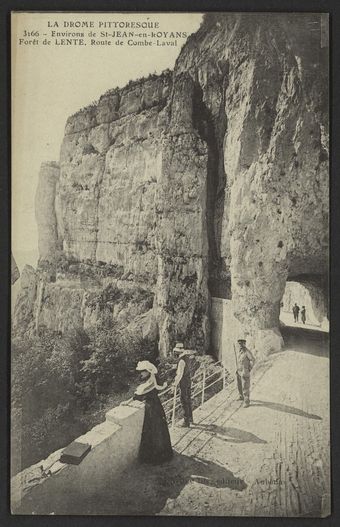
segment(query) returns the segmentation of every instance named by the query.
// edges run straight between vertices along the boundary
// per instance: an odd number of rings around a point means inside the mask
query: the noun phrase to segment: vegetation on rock
[[[131,388],[137,384],[138,377],[134,369],[138,360],[148,359],[155,360],[155,342],[119,332],[113,327],[104,327],[95,331],[86,332],[80,329],[65,335],[43,329],[39,335],[29,338],[14,337],[12,344],[12,366],[11,370],[12,384],[12,437],[14,444],[21,443],[21,449],[15,449],[14,455],[19,457],[13,460],[13,470],[17,472],[47,456],[54,450],[63,447],[96,424],[104,420],[105,412],[131,395]]]

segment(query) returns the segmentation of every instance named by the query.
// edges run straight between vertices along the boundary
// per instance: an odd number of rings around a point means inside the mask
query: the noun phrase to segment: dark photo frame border
[[[340,132],[339,102],[340,96],[340,4],[338,0],[229,0],[174,0],[170,1],[152,0],[137,1],[117,0],[2,0],[0,21],[1,87],[1,108],[0,117],[1,125],[0,158],[1,162],[0,183],[0,240],[1,244],[0,259],[0,290],[1,308],[0,355],[1,359],[0,370],[1,409],[0,414],[0,524],[15,526],[51,525],[67,527],[71,526],[142,525],[171,525],[186,526],[196,524],[218,526],[226,525],[265,526],[321,525],[325,526],[340,524],[340,487],[339,386],[340,358],[336,348],[340,339],[338,318],[340,314],[339,301],[340,294],[339,285],[340,269],[338,264],[340,229],[340,178],[339,174]],[[10,183],[11,165],[11,144],[10,37],[10,11],[156,11],[188,12],[225,11],[304,12],[328,12],[330,16],[330,118],[331,144],[330,185],[331,235],[330,281],[331,341],[331,448],[332,470],[332,515],[326,519],[304,518],[213,517],[166,517],[66,516],[11,516],[9,506],[9,436],[10,412],[9,408],[10,378],[10,249],[11,187]]]

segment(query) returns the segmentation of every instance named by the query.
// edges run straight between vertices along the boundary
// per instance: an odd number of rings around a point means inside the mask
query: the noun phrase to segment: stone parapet
[[[77,442],[91,445],[91,450],[79,465],[64,464],[60,462],[61,449],[53,453],[46,459],[26,469],[12,478],[11,483],[11,508],[12,514],[82,514],[82,504],[98,498],[103,487],[115,487],[123,470],[133,463],[137,458],[144,416],[144,403],[132,402],[112,409],[106,415],[106,421],[94,427],[87,433],[76,439]]]

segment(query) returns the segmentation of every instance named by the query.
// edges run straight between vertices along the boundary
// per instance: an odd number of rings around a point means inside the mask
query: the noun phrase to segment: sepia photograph
[[[291,517],[325,518],[331,514],[329,316],[329,14],[308,12],[15,12],[11,14],[11,98],[12,186],[10,412],[10,506],[12,515]]]

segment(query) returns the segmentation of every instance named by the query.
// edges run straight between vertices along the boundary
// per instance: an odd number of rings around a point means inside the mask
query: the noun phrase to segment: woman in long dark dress
[[[156,379],[157,369],[153,364],[148,361],[142,361],[138,363],[136,370],[141,372],[141,376],[144,381],[136,390],[133,399],[145,402],[145,410],[143,427],[139,452],[139,459],[140,463],[159,464],[172,460],[173,454],[168,427],[164,410],[161,403],[157,392],[166,386],[159,386]]]

